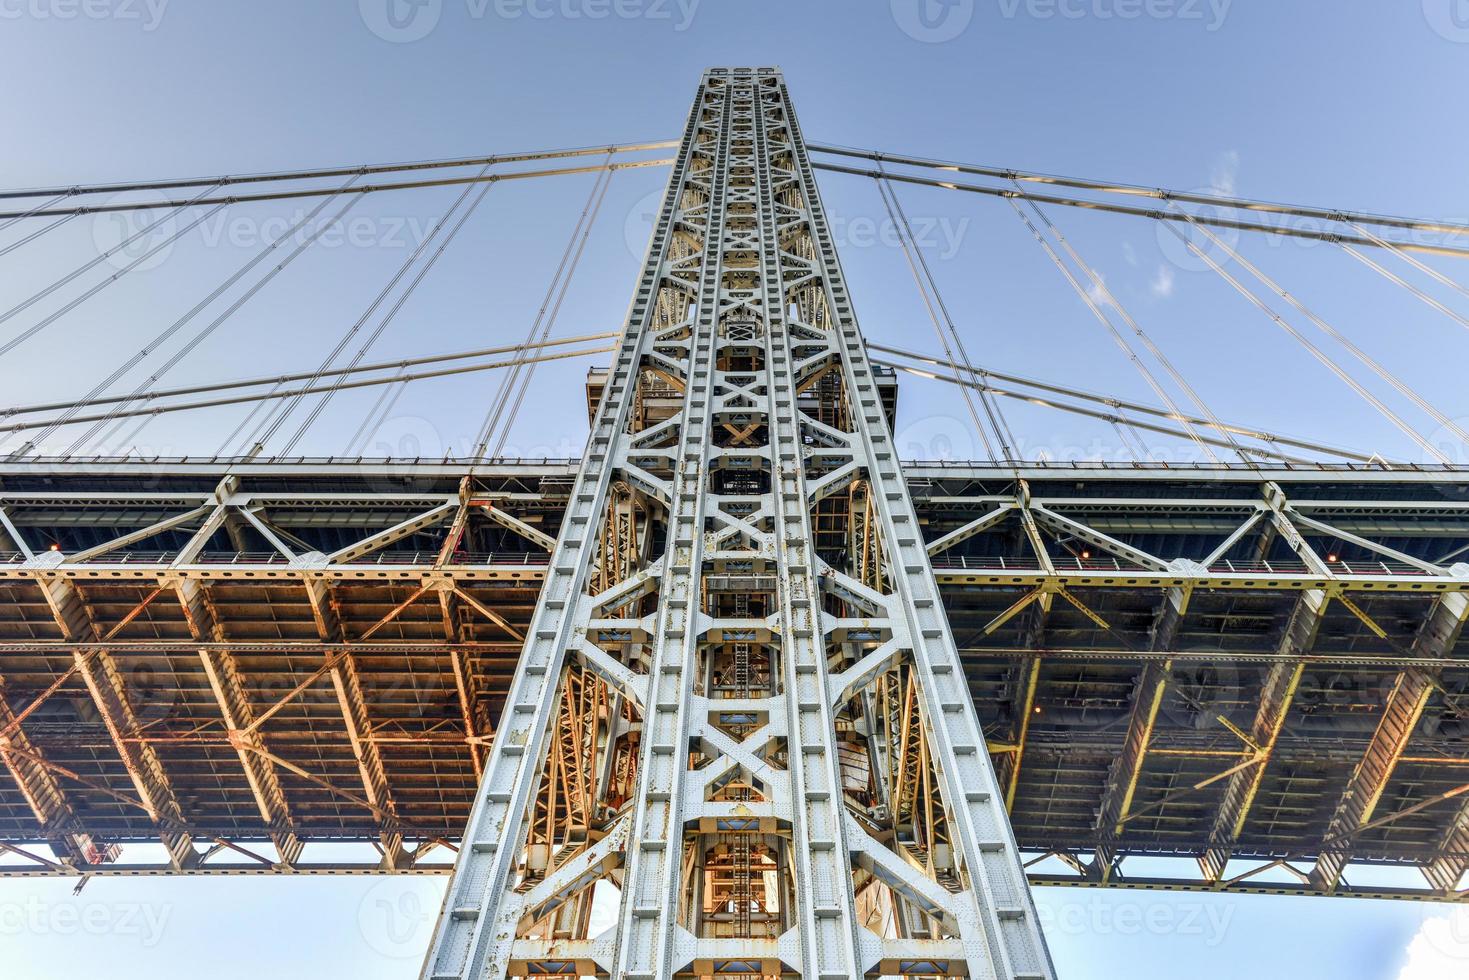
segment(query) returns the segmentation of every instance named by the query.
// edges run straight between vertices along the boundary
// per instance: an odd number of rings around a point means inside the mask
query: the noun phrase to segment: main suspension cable
[[[277,390],[184,403],[124,409],[111,415],[79,415],[70,421],[78,423],[115,418],[149,416],[254,402],[295,398],[325,393],[331,386],[308,385],[303,387]],[[344,382],[340,386],[340,390],[361,388],[466,374],[508,367],[532,361],[543,362],[611,352],[615,347],[603,346],[488,363],[440,369],[431,371]],[[0,433],[26,431],[52,425],[54,418],[0,424]]]
[[[109,286],[113,285],[159,252],[170,247],[186,234],[221,210],[225,206],[220,203],[172,233],[159,243],[122,268],[8,341],[0,345],[0,356],[7,354],[98,294]]]
[[[0,190],[0,200],[55,195],[55,199],[32,210],[37,210],[63,199],[80,195],[182,189],[206,184],[226,186],[253,183],[320,179],[351,176],[357,178],[374,174],[487,166],[505,163],[666,149],[678,146],[677,139],[649,142],[605,145],[590,147],[498,154],[469,158],[453,158],[318,169],[171,179],[138,182],[83,185],[61,188],[18,189]]]
[[[1447,222],[1252,200],[1221,195],[1178,191],[1138,185],[1045,174],[859,149],[830,144],[808,144],[808,149],[812,151],[902,165],[997,178],[1014,182],[1027,182],[1168,201],[1200,204],[1239,210],[1337,222],[1354,223],[1444,234],[1457,237],[1469,235],[1469,225]]]
[[[254,377],[147,391],[140,394],[106,396],[83,402],[65,401],[31,404],[0,409],[0,418],[80,407],[137,401],[153,402],[161,399],[254,387],[339,376],[361,374],[497,355],[610,339],[619,335],[613,331],[573,337],[560,338],[529,344],[517,344],[413,357],[360,365],[348,368],[334,368],[318,373],[314,371]]]
[[[1115,412],[1110,413],[1058,402],[1028,393],[1014,391],[976,381],[924,370],[884,360],[873,360],[874,364],[890,367],[916,376],[962,386],[982,387],[996,395],[1028,402],[1037,406],[1051,408],[1112,423],[1117,422],[1176,437],[1186,436],[1183,430],[1128,417]],[[1303,465],[1310,461],[1271,450],[1245,447],[1246,451],[1258,456]],[[1343,451],[1333,451],[1332,454],[1356,462],[1366,463],[1379,462],[1381,458]],[[1215,446],[1232,449],[1226,440],[1200,434],[1201,439]]]
[[[67,406],[68,412],[63,418],[73,415],[100,400],[99,396],[175,334],[197,314],[222,293],[282,241],[318,213],[331,199],[324,199],[314,211],[273,243],[263,252],[172,325],[161,332],[99,382],[79,401]],[[55,429],[50,429],[37,434],[12,454],[10,458],[19,458],[27,454],[36,444],[50,435]],[[141,389],[158,378],[156,373]]]
[[[1352,455],[1351,451],[1234,423],[1212,421],[1199,417],[1178,414],[1166,409],[1056,383],[977,368],[972,375],[987,384],[996,381],[1108,406],[1116,410],[1145,414],[1179,423],[1187,422],[1195,426],[1216,431],[1222,439],[1219,444],[1228,446],[1227,438],[1231,435],[1260,441],[1273,445],[1278,444],[1329,455]],[[948,366],[942,358],[870,342],[866,346],[871,350],[938,367]],[[909,373],[927,377],[930,372],[909,369]],[[1241,446],[1247,452],[1254,452],[1253,447]],[[891,366],[901,366],[890,362],[883,362]],[[1021,392],[1019,397],[1028,397],[1027,393]]]
[[[1106,201],[1095,201],[1030,192],[1021,193],[1009,188],[963,183],[913,174],[888,172],[884,175],[875,170],[818,162],[812,166],[826,171],[870,178],[882,176],[886,179],[1004,198],[1020,197],[1036,202],[1147,218],[1164,223],[1182,223],[1185,219],[1166,210],[1145,208]],[[1369,238],[1314,231],[1282,225],[1273,225],[1200,215],[1196,220],[1214,227],[1240,230],[1319,241],[1377,247]],[[1425,254],[1432,254],[1462,259],[1469,258],[1469,249],[1398,241],[1399,249]]]
[[[473,176],[359,185],[346,192],[363,195],[387,191],[421,189],[590,173],[605,169],[616,170],[668,166],[675,162],[669,157],[598,165],[486,174]],[[60,209],[52,208],[30,212],[0,212],[0,220],[28,214],[36,217],[57,215],[73,217],[81,215],[179,207],[185,205],[224,205],[309,198],[333,195],[340,192],[333,189],[309,189],[303,190],[210,197],[194,202],[184,200],[148,201]]]
[[[21,302],[0,314],[0,325],[4,323],[110,258],[116,253],[127,248],[166,222],[183,213],[183,206],[148,223],[116,245],[104,251],[66,275],[44,287]],[[206,188],[199,196],[207,195],[212,188]]]

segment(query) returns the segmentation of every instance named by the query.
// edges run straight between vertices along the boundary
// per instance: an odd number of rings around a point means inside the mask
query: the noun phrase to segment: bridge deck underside
[[[1024,850],[1057,855],[1075,871],[1037,872],[1038,880],[1122,884],[1146,880],[1114,858],[1223,856],[1229,870],[1171,877],[1162,885],[1213,887],[1265,859],[1307,869],[1324,850],[1349,850],[1349,862],[1437,868],[1439,887],[1420,882],[1414,893],[1451,897],[1468,862],[1462,785],[1469,781],[1469,643],[1456,628],[1435,647],[1425,625],[1468,586],[1456,550],[1469,547],[1469,474],[1030,469],[1026,499],[1008,469],[914,464],[907,471],[927,540],[935,543],[1008,505],[1014,510],[933,555],[953,632]],[[308,845],[295,869],[373,867],[374,861],[316,862],[310,845],[327,841],[379,842],[395,826],[412,846],[457,839],[469,814],[483,746],[494,732],[548,555],[535,534],[557,535],[571,464],[321,464],[0,468],[0,502],[11,528],[0,528],[0,750],[13,750],[0,782],[0,841],[48,855],[62,836],[123,847],[106,866],[142,869],[137,843],[159,841],[160,824],[141,801],[132,745],[150,746],[188,832],[201,847],[222,839],[274,858],[255,843],[291,831]],[[240,748],[201,649],[228,651],[258,723],[258,750]],[[100,654],[116,665],[132,715],[119,730],[78,665]],[[207,514],[79,562],[70,557],[205,505],[224,508],[211,528]],[[59,789],[61,809],[43,824],[25,772]],[[266,800],[242,759],[248,751],[268,760],[280,797]],[[1342,894],[1394,892],[1355,885],[1346,874],[1287,886]],[[368,724],[356,723],[333,677],[350,664]],[[213,622],[201,637],[180,583],[196,582]],[[280,872],[226,847],[202,865]],[[1291,624],[1316,592],[1329,598],[1298,643]],[[67,634],[61,592],[76,600],[90,632]],[[57,873],[13,856],[0,860],[0,874]],[[363,763],[365,746],[384,783],[374,796]],[[1043,555],[1020,517],[1034,511]],[[1152,717],[1139,753],[1130,751],[1142,718]],[[1406,733],[1387,731],[1406,700]]]

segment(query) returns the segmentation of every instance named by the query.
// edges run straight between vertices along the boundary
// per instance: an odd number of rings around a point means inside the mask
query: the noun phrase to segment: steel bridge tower
[[[435,980],[550,975],[849,978],[863,975],[1049,977],[1054,973],[948,624],[789,95],[776,69],[711,69],[701,81],[492,750],[422,976]]]

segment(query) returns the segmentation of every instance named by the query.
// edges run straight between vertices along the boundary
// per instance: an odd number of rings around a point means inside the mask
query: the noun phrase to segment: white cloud
[[[1238,175],[1240,164],[1240,156],[1238,150],[1230,150],[1223,153],[1216,159],[1211,167],[1210,180],[1210,186],[1216,193],[1227,196],[1233,196],[1236,192]]]
[[[1128,242],[1122,243],[1122,250],[1125,261],[1132,267],[1136,267],[1140,264],[1138,258],[1135,248]]]
[[[1105,281],[1105,277],[1102,273],[1098,272],[1096,281],[1088,280],[1087,294],[1097,305],[1108,305],[1110,302],[1107,291],[1104,287]]]
[[[1175,274],[1171,266],[1159,264],[1157,272],[1150,285],[1150,289],[1154,296],[1165,298],[1173,295],[1175,282]]]
[[[1425,920],[1406,949],[1406,961],[1396,980],[1460,980],[1469,974],[1469,907],[1459,906],[1445,913]]]

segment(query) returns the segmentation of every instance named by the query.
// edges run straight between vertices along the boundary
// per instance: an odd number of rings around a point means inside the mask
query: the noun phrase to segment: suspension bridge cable
[[[359,318],[344,334],[319,366],[313,383],[332,366],[336,359],[372,317],[426,249],[432,245],[448,221],[454,216],[470,195],[474,185],[466,185],[449,209],[441,216],[430,233],[405,260]],[[300,404],[301,398],[295,398],[281,406],[253,449],[252,454],[260,452]],[[484,191],[493,185],[485,184]]]
[[[428,275],[468,221],[476,211],[493,185],[487,184],[482,186],[478,194],[422,265],[417,273],[373,331],[361,345],[348,364],[349,369],[357,367]],[[335,394],[334,390],[329,392],[316,403],[284,447],[284,454],[289,455],[310,428],[320,417]],[[440,233],[449,217],[447,213],[439,226],[434,229],[425,241],[425,245]],[[455,204],[450,214],[462,204],[462,199]],[[463,195],[467,196],[471,188],[467,186]]]
[[[387,191],[421,189],[589,173],[605,169],[616,170],[668,166],[675,162],[670,158],[619,162],[610,164],[488,174],[464,177],[359,185],[346,192],[363,195]],[[303,190],[209,197],[197,202],[197,206],[235,204],[299,199],[333,195],[339,192],[332,189],[309,189]],[[60,209],[53,208],[33,212],[36,217],[59,215],[69,216],[178,207],[192,202],[177,199],[157,202],[153,201]],[[24,212],[0,212],[0,219],[18,216]]]
[[[312,371],[255,377],[148,391],[138,395],[119,395],[96,398],[88,402],[63,401],[31,404],[0,409],[0,417],[62,410],[70,408],[136,401],[155,401],[159,399],[307,380],[316,380],[322,377],[359,374],[511,353],[616,338],[617,332],[603,332],[528,344],[516,344],[414,357],[328,370],[319,373]]]
[[[1154,432],[1179,437],[1186,435],[1182,430],[1116,414],[1058,402],[1028,393],[1015,391],[883,360],[873,360],[874,364],[890,367],[916,376],[962,386],[980,386],[999,396],[1025,401],[1038,406],[1051,408],[1100,420],[1108,423],[1121,422]],[[1306,459],[1286,455],[1278,451],[1245,446],[1246,451],[1262,457],[1298,464],[1310,463]],[[1379,457],[1334,450],[1332,454],[1355,462],[1368,463],[1380,462]],[[1201,434],[1202,439],[1216,446],[1231,448],[1225,440]]]
[[[588,215],[584,207],[582,225],[579,239],[575,239],[576,249],[562,279],[553,305],[547,315],[539,336],[542,341],[547,340],[553,330],[586,246],[591,231],[598,217],[610,185],[612,174],[608,171]],[[532,364],[526,368],[514,401],[499,429],[499,436],[492,455],[498,458],[503,452],[535,373],[536,365]]]
[[[1191,251],[1252,304],[1301,345],[1319,362],[1418,445],[1441,463],[1449,462],[1442,452],[1435,447],[1389,407],[1345,371],[1328,355],[1313,343],[1186,236],[1171,224],[1166,226]]]
[[[1019,218],[1062,275],[1157,395],[1176,415],[1183,417],[1182,411],[1103,310],[1091,293],[1086,289],[1021,208],[1016,199],[1007,199]],[[1184,422],[1184,430],[1212,462],[1219,462],[1217,457],[1204,439],[1194,429],[1191,423]]]
[[[28,243],[41,237],[73,220],[79,214],[70,214],[62,217],[58,220],[47,225],[0,249],[0,258]],[[30,217],[41,212],[33,210],[33,211],[13,215],[12,218],[21,218]]]
[[[148,416],[262,401],[285,399],[320,394],[330,390],[330,386],[309,386],[175,404],[124,409],[111,416],[97,415],[81,415],[71,420],[76,423],[90,422],[102,419]],[[522,358],[379,378],[353,380],[341,384],[340,390],[361,388],[459,375],[514,366],[532,361],[543,362],[611,352],[613,345],[536,355],[532,358]],[[0,423],[0,433],[26,431],[54,424],[53,419]]]
[[[1234,423],[1215,422],[1199,417],[1180,415],[1166,409],[1051,382],[976,368],[972,375],[987,384],[994,381],[1105,405],[1117,410],[1150,415],[1180,423],[1186,421],[1198,427],[1216,431],[1223,441],[1230,435],[1327,454],[1350,455],[1351,451]],[[870,342],[866,346],[871,350],[938,367],[948,366],[942,358]],[[1253,451],[1252,447],[1244,446],[1245,451]],[[898,365],[884,361],[890,366]]]
[[[408,386],[406,382],[393,385],[385,386],[372,408],[365,416],[348,443],[346,452],[350,456],[360,455],[367,442],[382,426]],[[397,375],[399,379],[405,371],[401,368]]]
[[[1004,198],[1020,197],[1036,202],[1147,218],[1166,223],[1183,223],[1183,217],[1165,210],[1153,209],[1102,201],[1094,201],[1030,192],[1021,193],[1009,188],[963,183],[911,174],[889,172],[884,176],[875,170],[817,162],[812,167],[826,171],[870,178],[882,176],[886,179]],[[1196,220],[1214,227],[1240,230],[1319,241],[1377,247],[1370,239],[1283,225],[1273,225],[1199,215]],[[1469,258],[1469,249],[1398,241],[1398,248],[1418,253],[1439,255],[1462,259]]]
[[[1405,262],[1441,284],[1454,290],[1469,299],[1469,287],[1435,269],[1403,250],[1398,244],[1381,238],[1367,228],[1343,218],[1343,223],[1379,247],[1392,252]]]
[[[147,393],[178,364],[186,358],[220,327],[304,253],[329,229],[336,226],[363,198],[353,197],[295,247],[292,252],[253,283],[224,310],[176,351],[157,369],[139,383],[127,397],[116,401],[123,406]],[[249,260],[219,286],[158,336],[158,341],[166,341],[238,282],[283,243],[321,212],[319,206]],[[103,422],[88,429],[71,444],[65,455],[78,451],[107,423]],[[348,187],[357,178],[353,177],[342,188]],[[322,202],[323,206],[336,198],[329,198]],[[97,403],[115,400],[98,398]]]
[[[270,244],[260,253],[174,323],[158,334],[90,389],[82,399],[67,406],[68,412],[63,419],[103,400],[100,396],[127,373],[148,357],[161,345],[170,339],[199,313],[221,295],[280,244],[317,215],[330,202],[330,198],[323,200],[316,208]],[[27,454],[35,444],[49,436],[55,429],[39,432],[24,445],[11,454],[11,458],[19,458]],[[139,390],[145,389],[157,380],[161,372],[157,372],[139,386]],[[126,398],[108,401],[126,401]]]
[[[599,173],[579,214],[523,344],[528,347],[533,343],[553,302],[559,312],[560,301],[553,299],[574,253],[579,257],[580,253],[575,246],[594,206],[600,207],[601,195],[605,194],[605,184],[610,183],[610,174]],[[477,434],[473,456],[482,457],[486,455],[489,441],[499,429],[500,422],[519,372],[515,371],[501,379]]]
[[[1178,191],[1138,185],[1045,174],[859,149],[829,144],[807,144],[810,151],[938,170],[1107,193],[1221,207],[1230,209],[1339,222],[1351,222],[1418,231],[1425,231],[1460,236],[1469,235],[1469,225],[1441,221],[1434,219],[1421,219],[1237,198],[1221,195]]]
[[[55,195],[55,199],[32,210],[37,210],[66,198],[80,195],[181,189],[209,184],[227,186],[252,183],[320,179],[351,176],[361,177],[373,174],[476,167],[506,163],[618,153],[636,152],[677,147],[679,140],[658,141],[539,151],[527,151],[467,158],[451,158],[304,170],[187,178],[177,178],[149,181],[72,186],[67,188],[12,189],[0,190],[0,200]]]
[[[219,204],[172,233],[161,242],[119,270],[8,341],[0,345],[0,357],[6,354],[30,339],[122,278],[162,250],[170,247],[182,237],[222,209],[225,205]]]
[[[116,245],[104,251],[66,275],[44,287],[21,302],[0,314],[0,324],[7,322],[12,318],[109,259],[114,254],[127,248],[166,222],[180,215],[185,209],[180,207],[160,217],[144,226]],[[209,193],[209,188],[199,194],[201,198]]]
[[[1196,390],[1154,341],[1141,327],[1127,308],[1123,306],[1101,276],[1081,256],[1045,211],[1033,202],[1028,202],[1032,210],[1075,263],[1084,272],[1112,309],[1116,311],[1128,327],[1163,368],[1180,390],[1184,392],[1200,413],[1207,418],[1217,422],[1217,416]],[[1151,384],[1157,384],[1149,370],[1144,374]],[[1131,346],[1124,346],[1125,350],[1132,356]],[[1213,459],[1213,453],[1204,447],[1207,454]],[[1174,406],[1170,400],[1165,399],[1165,403]],[[1120,335],[1114,329],[1114,338]],[[1137,359],[1136,364],[1141,367],[1141,361]]]
[[[1421,396],[1415,389],[1369,355],[1352,341],[1318,315],[1242,255],[1238,251],[1208,229],[1200,227],[1199,231],[1230,257],[1329,336],[1343,346],[1360,362],[1441,426],[1447,428],[1462,440],[1469,444],[1469,432]]]
[[[1446,306],[1425,292],[1347,244],[1339,243],[1340,247],[1347,253],[1385,278],[1406,290],[1421,301],[1469,330],[1469,319]]]
[[[875,181],[891,220],[899,234],[904,255],[923,303],[946,355],[948,366],[953,370],[958,371],[952,351],[944,334],[932,301],[920,278],[918,270],[908,249],[907,242],[888,202],[884,183],[879,176]],[[966,405],[990,461],[995,462],[1000,461],[1000,455],[996,453],[988,432],[968,394],[969,389],[965,389],[964,394]],[[994,434],[997,440],[1002,438],[997,427]],[[1012,455],[1007,451],[1003,451],[1006,457]]]
[[[962,348],[962,343],[923,255],[912,235],[911,227],[891,185],[880,178],[876,183],[890,221],[896,229],[904,255],[951,369],[959,373],[949,337]],[[1013,435],[1007,440],[998,407],[992,404],[986,391],[978,394],[1001,451],[1001,456],[997,458],[973,403],[969,389],[963,389],[966,406],[992,460],[999,458],[1013,463],[1015,456]],[[922,267],[933,296],[933,303],[920,275],[918,262]],[[935,309],[935,301],[949,330],[947,336]],[[964,365],[972,371],[972,364],[964,353]]]
[[[261,411],[266,409],[270,403],[267,399],[262,399],[252,406],[250,411],[223,440],[216,455],[224,455],[229,445],[250,423]],[[284,386],[285,381],[279,381],[270,388],[269,394],[273,395]],[[236,454],[243,453],[246,444],[241,444],[237,449]],[[136,437],[137,432],[130,433],[130,439]],[[152,417],[147,417],[144,422],[150,421]],[[253,432],[249,438],[253,442]]]
[[[38,204],[29,211],[0,223],[1,232],[17,222],[33,216],[38,212],[54,205],[72,196],[75,191],[69,190],[58,194],[50,200]]]

